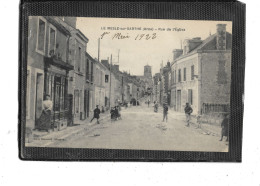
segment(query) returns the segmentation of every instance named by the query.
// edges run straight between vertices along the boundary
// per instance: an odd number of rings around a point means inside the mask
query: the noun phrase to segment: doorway
[[[41,73],[36,73],[35,91],[35,126],[37,123],[37,121],[40,116],[41,116],[42,110],[43,94],[43,74]]]
[[[177,111],[180,112],[181,112],[181,90],[177,90]]]

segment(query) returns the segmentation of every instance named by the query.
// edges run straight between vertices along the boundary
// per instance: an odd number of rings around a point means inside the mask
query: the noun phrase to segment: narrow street
[[[96,148],[119,149],[131,149],[154,150],[165,150],[188,151],[219,151],[224,152],[228,151],[228,143],[223,141],[219,141],[219,137],[215,136],[202,134],[198,128],[197,130],[194,126],[188,127],[185,126],[185,121],[174,119],[174,115],[169,110],[168,122],[162,122],[162,111],[155,113],[152,106],[148,107],[144,104],[137,107],[133,106],[129,108],[121,110],[122,120],[111,122],[109,118],[103,120],[98,124],[87,130],[82,130],[71,138],[60,141],[54,141],[47,146],[50,147],[59,147],[82,148]]]

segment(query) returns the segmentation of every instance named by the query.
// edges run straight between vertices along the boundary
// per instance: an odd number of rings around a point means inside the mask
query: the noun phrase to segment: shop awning
[[[46,57],[44,58],[45,64],[49,65],[48,64],[56,66],[69,71],[74,69],[75,68],[71,65],[65,62],[60,59],[58,59],[54,57]]]

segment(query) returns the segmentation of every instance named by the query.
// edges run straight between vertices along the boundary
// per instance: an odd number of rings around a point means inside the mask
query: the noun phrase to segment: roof
[[[89,52],[85,52],[86,56],[91,60],[94,62],[95,62],[95,59],[89,54],[87,53]]]
[[[77,34],[80,38],[86,42],[90,41],[89,40],[79,29],[75,29],[77,30]]]
[[[175,60],[181,59],[185,57],[196,53],[200,50],[217,50],[216,47],[216,38],[217,34],[214,34],[210,36],[209,37],[202,41],[202,43],[192,50],[187,53],[188,54],[182,55],[181,55],[177,58]],[[231,49],[231,43],[232,45],[231,40],[232,34],[228,32],[226,32],[227,48],[227,49]]]

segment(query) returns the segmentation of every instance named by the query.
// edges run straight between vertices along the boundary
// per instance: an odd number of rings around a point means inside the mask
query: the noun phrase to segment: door
[[[84,114],[86,118],[87,116],[87,90],[84,90]]]
[[[67,115],[68,119],[68,125],[71,126],[73,125],[73,96],[74,95],[70,94],[67,96],[67,102],[68,116]]]
[[[90,92],[88,89],[87,94],[87,117],[89,117],[90,103]]]
[[[177,111],[181,112],[181,90],[177,90]]]
[[[54,119],[56,120],[60,120],[60,104],[61,88],[61,77],[59,77],[55,76],[54,79]]]
[[[42,109],[43,93],[42,94],[43,86],[44,86],[43,83],[43,74],[39,73],[38,72],[36,76],[35,93],[35,123],[37,120],[41,115]]]
[[[89,90],[85,90],[84,93],[84,109],[85,117],[89,117],[89,112],[90,98],[89,100],[90,94],[89,96],[90,92]]]

